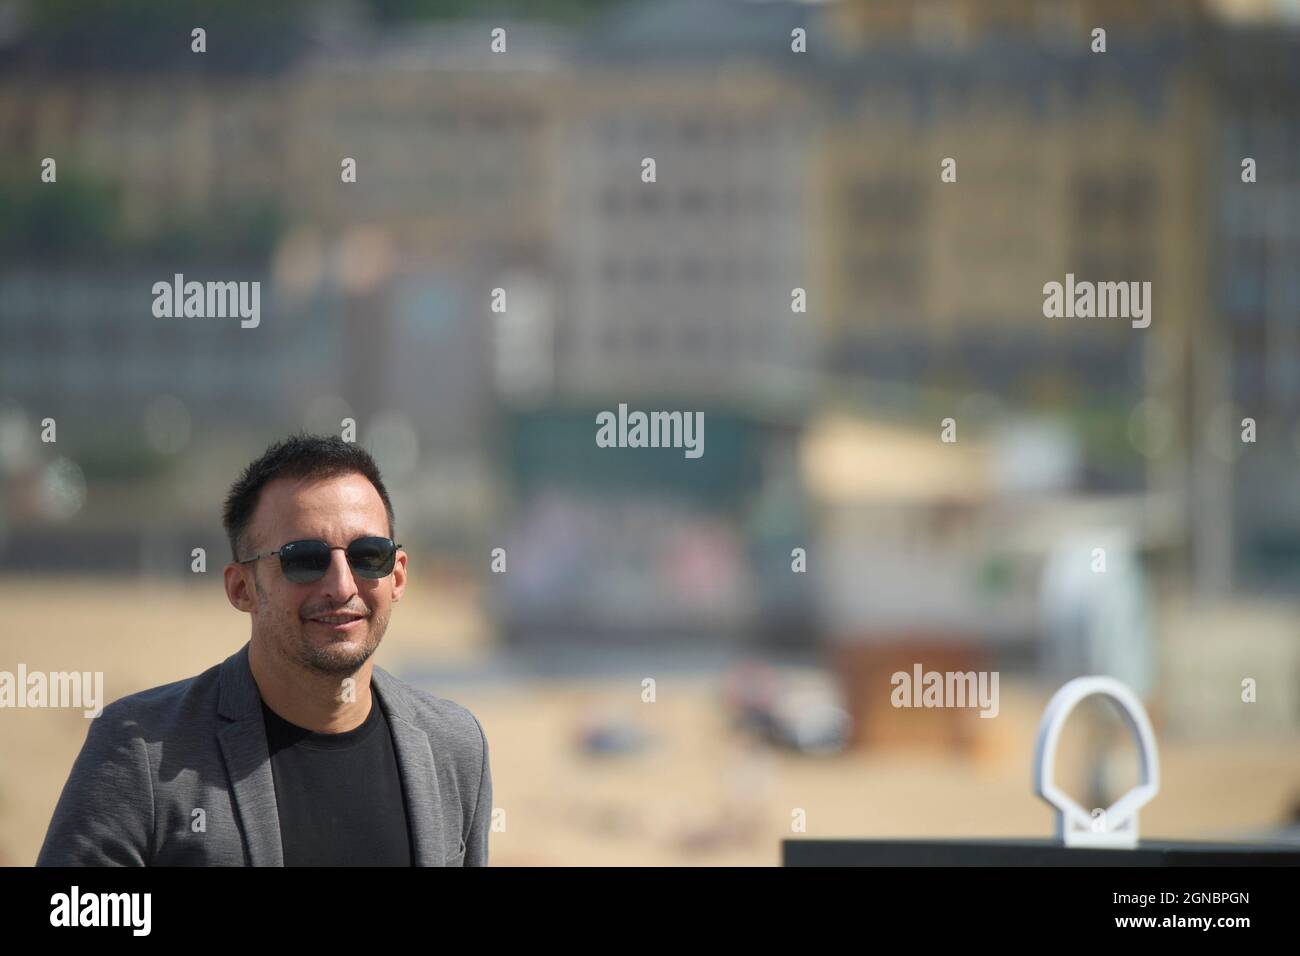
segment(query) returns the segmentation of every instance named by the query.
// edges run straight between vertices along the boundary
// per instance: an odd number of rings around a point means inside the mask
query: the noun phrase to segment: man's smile
[[[306,623],[313,624],[325,628],[334,633],[350,633],[361,627],[363,622],[370,616],[351,611],[345,611],[332,614],[313,616],[305,619]]]

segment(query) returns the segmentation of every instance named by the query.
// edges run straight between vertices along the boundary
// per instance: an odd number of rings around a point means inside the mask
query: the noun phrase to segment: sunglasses
[[[332,546],[322,540],[300,540],[287,543],[276,551],[255,555],[238,563],[247,564],[263,558],[278,555],[282,572],[287,579],[295,583],[309,583],[321,580],[331,564],[331,551],[344,549],[348,563],[354,574],[365,579],[378,580],[392,573],[397,552],[401,545],[386,537],[367,536],[358,538],[346,546]]]

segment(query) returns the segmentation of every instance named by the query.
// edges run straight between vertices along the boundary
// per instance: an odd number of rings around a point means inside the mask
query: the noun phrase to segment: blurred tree
[[[222,258],[238,261],[262,261],[268,258],[285,228],[285,215],[274,202],[263,199],[224,204],[216,217],[203,212],[173,210],[156,228],[141,234],[128,232],[124,224],[122,189],[117,183],[61,165],[57,189],[41,183],[28,170],[0,169],[0,254],[5,260],[61,264],[82,260],[104,263],[156,258],[182,262],[189,257]]]
[[[83,254],[110,247],[120,238],[120,188],[112,183],[78,174],[75,170],[61,167],[57,189],[38,182],[28,169],[23,175],[13,168],[0,175],[0,252],[7,258],[27,257],[48,260]]]

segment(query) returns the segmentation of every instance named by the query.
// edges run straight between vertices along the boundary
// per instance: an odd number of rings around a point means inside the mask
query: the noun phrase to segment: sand
[[[1030,791],[1030,760],[1039,714],[1052,688],[1003,677],[999,717],[979,722],[980,746],[970,757],[903,744],[821,758],[774,751],[732,730],[713,675],[632,674],[595,679],[433,679],[423,687],[468,706],[485,726],[491,750],[497,829],[490,840],[492,865],[778,865],[781,840],[794,837],[909,837],[1048,836],[1052,814]],[[107,699],[197,674],[239,648],[248,638],[248,619],[228,605],[215,577],[189,587],[151,582],[9,577],[0,581],[0,605],[6,608],[5,634],[0,635],[0,670],[104,671]],[[1162,792],[1140,815],[1143,837],[1170,839],[1234,839],[1278,826],[1300,794],[1300,750],[1294,738],[1253,736],[1234,740],[1161,740]],[[79,710],[5,709],[0,721],[0,864],[29,865],[34,862],[57,797],[89,725]],[[479,665],[499,654],[471,588],[424,579],[410,589],[395,615],[375,660],[401,677]],[[609,757],[586,757],[575,744],[580,723],[597,712],[642,729],[649,743],[642,752]],[[1067,729],[1060,756],[1061,781],[1076,792],[1082,776],[1070,769],[1081,739]],[[655,702],[642,701],[643,676],[657,679]]]

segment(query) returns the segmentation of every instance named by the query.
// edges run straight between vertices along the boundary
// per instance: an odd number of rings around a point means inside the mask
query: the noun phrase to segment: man
[[[407,556],[394,541],[393,509],[378,469],[367,451],[336,438],[301,435],[274,444],[233,484],[223,514],[234,560],[223,569],[229,603],[251,616],[251,639],[238,652],[196,677],[141,692],[113,702],[94,720],[53,815],[37,865],[311,865],[486,866],[492,793],[487,743],[479,721],[464,707],[402,683],[371,661],[407,581]]]

